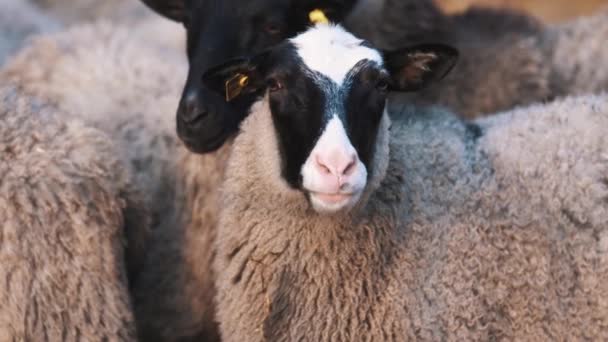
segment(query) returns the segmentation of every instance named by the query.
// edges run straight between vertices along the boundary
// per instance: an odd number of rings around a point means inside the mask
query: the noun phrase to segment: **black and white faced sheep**
[[[217,300],[221,337],[226,341],[272,341],[534,340],[605,340],[608,336],[608,102],[607,96],[574,98],[512,112],[467,124],[442,109],[422,109],[394,103],[392,124],[385,108],[386,89],[414,90],[442,76],[453,65],[454,53],[450,48],[429,45],[384,54],[339,28],[322,24],[257,57],[231,62],[210,71],[205,78],[210,88],[221,88],[222,81],[240,74],[249,76],[249,86],[265,92],[242,124],[228,162],[216,242]]]
[[[136,341],[136,331],[127,278],[127,267],[138,267],[134,264],[128,265],[125,260],[141,262],[142,248],[137,242],[144,240],[147,229],[147,216],[137,194],[133,190],[129,176],[116,156],[116,151],[107,135],[89,127],[53,106],[21,94],[16,87],[0,87],[0,246],[0,341]]]
[[[209,152],[218,149],[237,129],[240,122],[245,116],[255,97],[251,95],[241,96],[229,104],[225,102],[225,95],[219,95],[205,87],[200,80],[204,71],[229,59],[257,53],[284,40],[306,29],[310,22],[309,13],[316,9],[323,10],[329,19],[339,21],[349,13],[357,0],[256,0],[252,1],[226,0],[222,1],[208,0],[195,1],[175,0],[141,0],[162,15],[184,24],[187,31],[187,53],[190,64],[188,76],[177,113],[177,128],[178,134],[188,148],[196,152]]]

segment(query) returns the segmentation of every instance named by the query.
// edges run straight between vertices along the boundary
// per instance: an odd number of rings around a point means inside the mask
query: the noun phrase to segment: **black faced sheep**
[[[249,76],[248,88],[266,93],[253,107],[233,145],[225,176],[216,242],[217,302],[221,334],[224,341],[295,340],[396,341],[411,340],[604,340],[608,338],[608,104],[606,95],[571,98],[514,111],[467,124],[443,109],[421,109],[397,103],[385,111],[386,90],[414,90],[446,73],[453,63],[453,50],[438,45],[424,45],[383,54],[337,27],[320,25],[262,55],[230,63],[206,73],[205,80],[211,88],[237,73]]]

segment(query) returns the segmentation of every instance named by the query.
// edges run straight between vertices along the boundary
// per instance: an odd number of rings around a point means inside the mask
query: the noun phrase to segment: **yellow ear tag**
[[[229,102],[233,99],[237,97],[248,84],[248,76],[238,73],[226,81],[225,85],[225,89],[226,101]]]
[[[328,24],[329,20],[328,19],[323,11],[319,9],[315,9],[309,13],[309,19],[311,23],[316,24]]]

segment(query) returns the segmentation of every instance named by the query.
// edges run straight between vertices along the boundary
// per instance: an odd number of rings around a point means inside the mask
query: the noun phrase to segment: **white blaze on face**
[[[365,187],[367,180],[367,171],[365,165],[359,160],[358,156],[347,135],[342,121],[335,115],[328,123],[303,166],[301,172],[304,188],[309,191],[312,205],[317,212],[331,213],[350,208],[356,204]]]
[[[320,73],[326,76],[337,84],[341,85],[349,71],[359,62],[363,60],[375,61],[379,65],[383,65],[383,58],[377,50],[361,45],[363,41],[344,30],[340,25],[333,25],[321,24],[289,40],[296,46],[298,54],[309,69]]]
[[[325,213],[333,213],[352,208],[358,201],[367,183],[367,171],[365,166],[360,160],[355,149],[349,139],[343,123],[338,114],[329,112],[320,114],[331,115],[323,131],[310,154],[302,167],[301,172],[304,190],[308,191],[313,208],[318,212]],[[306,68],[324,76],[333,82],[337,88],[343,87],[346,76],[360,61],[367,60],[382,65],[382,57],[378,51],[369,47],[361,45],[363,41],[349,33],[339,26],[321,24],[314,27],[290,40]],[[345,100],[338,98],[326,98],[328,108],[333,108],[332,104]],[[320,89],[327,89],[327,85],[319,83]],[[325,94],[329,96],[340,96],[332,92],[335,95]]]

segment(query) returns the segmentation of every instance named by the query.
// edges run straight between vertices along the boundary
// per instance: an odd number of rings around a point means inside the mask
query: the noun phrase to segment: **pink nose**
[[[349,176],[355,171],[358,159],[355,152],[348,152],[341,149],[335,149],[326,153],[318,153],[314,156],[315,166],[316,169],[322,177],[338,181],[338,190],[343,184],[347,183]]]

